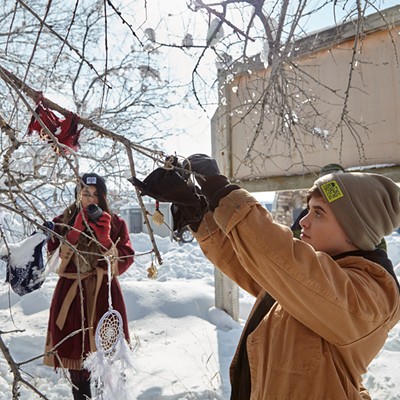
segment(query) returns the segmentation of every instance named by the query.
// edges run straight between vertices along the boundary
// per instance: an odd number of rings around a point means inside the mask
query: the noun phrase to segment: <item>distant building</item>
[[[264,64],[259,55],[250,58],[244,62],[235,62],[226,69],[218,69],[219,89],[219,104],[211,122],[212,153],[223,173],[233,182],[237,183],[251,192],[292,190],[310,188],[317,177],[321,167],[329,163],[339,163],[346,169],[361,167],[364,172],[373,172],[383,174],[400,183],[400,119],[397,109],[400,102],[400,85],[398,61],[398,51],[400,44],[400,7],[396,6],[366,16],[362,21],[362,34],[357,36],[356,21],[348,21],[343,24],[318,31],[297,40],[293,44],[280,68]],[[274,82],[281,82],[282,78],[286,84],[283,94],[275,88]],[[291,104],[291,115],[286,107]]]
[[[155,211],[155,202],[149,202],[144,204],[148,214],[148,219],[151,227],[154,233],[155,234],[161,237],[172,237],[172,216],[170,210],[171,203],[160,203],[159,210],[164,216],[164,222],[162,225],[158,225],[153,222],[152,217]],[[139,204],[123,208],[120,211],[121,216],[127,224],[129,233],[142,233],[140,232],[148,233],[148,228],[141,208]]]

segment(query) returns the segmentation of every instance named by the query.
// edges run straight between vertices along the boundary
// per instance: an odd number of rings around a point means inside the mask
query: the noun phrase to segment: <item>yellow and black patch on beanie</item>
[[[344,195],[339,185],[335,179],[333,179],[321,185],[320,188],[325,196],[326,200],[330,203],[343,197],[344,197]]]

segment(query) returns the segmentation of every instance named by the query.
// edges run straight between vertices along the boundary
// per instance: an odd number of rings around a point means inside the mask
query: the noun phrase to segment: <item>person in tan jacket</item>
[[[274,222],[270,213],[250,194],[221,175],[215,160],[205,155],[197,154],[189,157],[185,167],[188,173],[181,173],[182,181],[186,182],[187,189],[199,197],[197,204],[181,204],[165,180],[161,186],[172,194],[159,193],[157,182],[150,174],[139,188],[145,194],[165,199],[170,196],[175,228],[189,223],[205,255],[218,268],[239,285],[257,298],[245,326],[231,365],[231,400],[342,400],[371,399],[362,383],[362,375],[384,344],[389,331],[400,320],[400,301],[399,286],[392,264],[384,250],[374,248],[384,236],[390,234],[400,223],[400,189],[391,179],[376,174],[358,173],[329,174],[316,180],[308,195],[308,213],[301,221],[301,240],[294,238],[290,228]],[[189,173],[195,176],[201,190],[191,183]],[[207,201],[207,210],[204,206],[203,195]],[[199,216],[196,222],[193,215]]]

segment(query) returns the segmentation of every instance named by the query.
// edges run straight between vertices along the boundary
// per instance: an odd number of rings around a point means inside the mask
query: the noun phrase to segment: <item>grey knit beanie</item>
[[[314,184],[319,190],[324,198],[330,206],[339,223],[354,245],[363,250],[373,250],[385,235],[391,234],[400,224],[400,188],[391,179],[381,175],[368,173],[332,173],[319,178]]]
[[[107,187],[104,179],[95,173],[84,173],[81,178],[82,182],[86,185],[92,185],[96,186],[96,189],[107,195]],[[78,188],[76,185],[75,190],[75,197],[77,196]]]

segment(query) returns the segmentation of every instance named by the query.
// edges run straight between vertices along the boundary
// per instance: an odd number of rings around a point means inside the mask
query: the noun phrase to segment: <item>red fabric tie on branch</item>
[[[75,151],[79,149],[79,138],[82,128],[78,130],[79,116],[71,112],[67,116],[65,119],[57,117],[51,109],[45,107],[42,102],[42,95],[37,104],[35,111],[38,115],[43,123],[58,140],[58,142],[63,144]],[[38,133],[41,138],[49,143],[53,143],[53,140],[44,130],[36,118],[33,115],[29,124],[27,132],[29,136],[36,132]],[[56,147],[53,148],[57,151]]]

